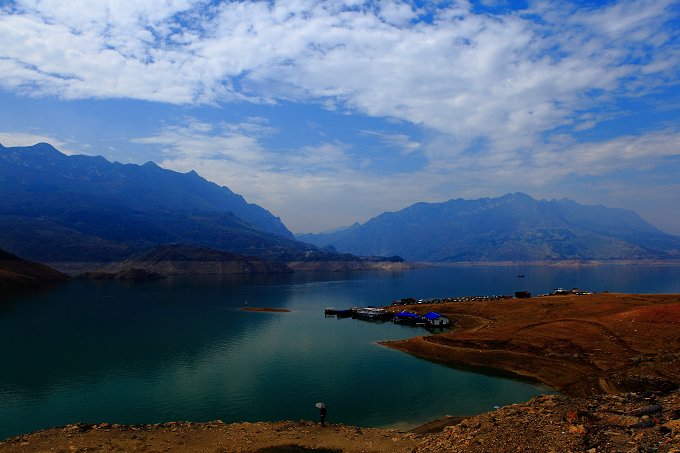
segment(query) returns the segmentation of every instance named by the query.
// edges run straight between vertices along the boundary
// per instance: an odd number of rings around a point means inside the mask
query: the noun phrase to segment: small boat
[[[334,308],[325,308],[325,314],[328,315],[337,315],[340,310],[338,310]]]
[[[352,317],[354,313],[354,310],[350,309],[345,309],[347,310],[339,310],[336,314],[337,318],[339,319],[343,318]]]
[[[378,308],[371,307],[369,308],[363,308],[357,309],[356,314],[356,318],[373,319],[390,319],[391,315],[387,310]]]
[[[392,322],[396,324],[408,325],[415,326],[418,321],[420,317],[414,313],[403,312],[393,315]]]

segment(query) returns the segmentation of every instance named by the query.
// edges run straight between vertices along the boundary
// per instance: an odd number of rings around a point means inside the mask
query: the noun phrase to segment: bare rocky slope
[[[204,247],[197,247],[186,245],[162,245],[150,251],[132,259],[107,267],[104,271],[114,273],[120,272],[126,269],[141,269],[158,274],[169,276],[174,275],[213,274],[258,274],[281,273],[293,273],[291,269],[283,263],[269,261],[256,257],[242,255],[214,250]]]

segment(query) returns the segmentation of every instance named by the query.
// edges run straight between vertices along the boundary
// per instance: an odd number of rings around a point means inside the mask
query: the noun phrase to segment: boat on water
[[[400,313],[394,314],[392,318],[392,322],[396,324],[407,325],[415,326],[421,317],[414,313],[402,312]],[[424,324],[424,321],[421,323]]]
[[[367,308],[360,308],[356,310],[356,318],[373,319],[384,319],[382,320],[390,319],[392,315],[385,309],[369,307]]]
[[[336,314],[337,318],[339,319],[343,318],[352,317],[355,313],[355,309],[346,309],[344,310],[339,310]]]

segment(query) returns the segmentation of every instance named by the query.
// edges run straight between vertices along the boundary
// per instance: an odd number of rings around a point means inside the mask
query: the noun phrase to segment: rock
[[[631,428],[639,429],[653,427],[651,426],[655,426],[656,423],[651,419],[647,419],[642,421],[631,426]]]
[[[636,412],[635,415],[640,416],[653,414],[659,412],[663,410],[663,407],[660,405],[652,405],[654,406],[649,406],[641,409]]]
[[[581,425],[571,425],[568,430],[569,433],[574,434],[585,435],[587,431],[585,427]]]
[[[675,432],[680,431],[680,420],[671,420],[660,427],[661,430],[665,432]]]

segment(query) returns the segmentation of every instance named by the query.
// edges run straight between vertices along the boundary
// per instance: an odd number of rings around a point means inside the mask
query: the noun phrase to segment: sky
[[[67,154],[101,155],[112,161],[140,164],[150,161],[179,172],[193,171],[271,211],[294,233],[314,233],[366,221],[386,211],[397,211],[418,202],[441,202],[454,198],[475,199],[522,191],[537,199],[568,198],[582,204],[631,209],[664,232],[680,235],[680,2],[667,0],[597,1],[586,2],[482,0],[478,1],[312,0],[229,1],[181,0],[0,0],[0,143],[5,146],[26,146],[45,141]]]

